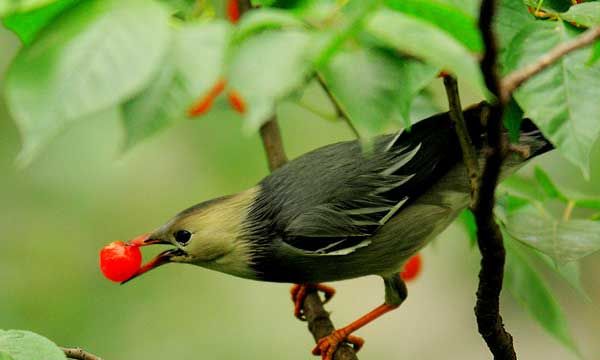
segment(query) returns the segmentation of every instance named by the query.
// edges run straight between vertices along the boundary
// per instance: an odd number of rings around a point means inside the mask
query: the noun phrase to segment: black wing
[[[344,255],[369,244],[369,238],[395,214],[410,202],[418,197],[461,159],[460,148],[447,114],[441,114],[419,122],[411,130],[376,138],[373,147],[364,151],[357,141],[346,142],[330,145],[308,153],[280,168],[261,182],[262,190],[252,215],[268,222],[272,232],[290,246],[307,253],[317,255]],[[268,214],[263,209],[269,209]]]

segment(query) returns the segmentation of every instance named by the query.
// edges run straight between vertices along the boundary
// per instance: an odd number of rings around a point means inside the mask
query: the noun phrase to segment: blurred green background
[[[0,104],[0,329],[31,329],[64,346],[80,346],[107,359],[310,359],[313,342],[304,324],[293,318],[288,285],[253,282],[194,267],[171,264],[122,287],[103,279],[97,266],[97,250],[110,241],[129,238],[154,228],[183,208],[209,198],[242,190],[258,182],[268,171],[259,137],[242,135],[240,119],[234,114],[209,116],[182,123],[125,154],[119,152],[123,140],[116,110],[109,110],[63,134],[29,167],[20,171],[13,163],[19,149],[19,134],[2,100]],[[424,251],[424,272],[409,288],[409,298],[401,308],[357,333],[367,339],[360,359],[483,359],[491,357],[477,332],[473,310],[479,255],[468,247],[463,230],[455,224]],[[596,254],[583,261],[583,281],[594,302],[590,304],[581,301],[567,285],[558,281],[552,284],[567,314],[573,334],[586,359],[600,359],[600,255]],[[318,146],[353,137],[343,122],[327,122],[292,104],[284,104],[278,109],[286,148],[290,159]],[[515,339],[516,349],[522,359],[573,359],[577,358],[548,336],[506,292],[502,300],[504,320]],[[328,306],[337,325],[345,324],[380,303],[384,297],[380,278],[371,277],[337,283],[338,294]],[[596,147],[591,180],[586,182],[578,171],[554,152],[534,161],[548,170],[559,185],[600,196],[600,146]],[[17,38],[0,27],[0,85],[9,62],[19,48]],[[434,88],[438,101],[443,104],[443,92]],[[531,165],[521,171],[531,172]]]

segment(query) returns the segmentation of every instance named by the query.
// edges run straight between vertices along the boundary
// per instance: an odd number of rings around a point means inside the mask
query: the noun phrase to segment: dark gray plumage
[[[446,113],[419,122],[408,132],[378,137],[371,152],[364,152],[357,141],[344,142],[327,146],[301,156],[267,177],[259,184],[260,191],[246,221],[253,250],[253,266],[259,278],[264,280],[301,283],[339,280],[372,274],[391,275],[399,271],[403,262],[449,225],[469,203],[469,188],[460,148],[451,122]],[[538,131],[521,137],[521,144],[530,146],[532,157],[552,148]],[[479,107],[465,112],[471,135],[481,149],[483,129],[480,124]],[[511,172],[524,162],[520,158],[505,162],[505,173]]]

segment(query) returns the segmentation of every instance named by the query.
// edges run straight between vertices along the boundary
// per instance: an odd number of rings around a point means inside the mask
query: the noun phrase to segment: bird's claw
[[[309,290],[316,290],[322,292],[324,295],[324,299],[323,304],[327,303],[335,294],[335,288],[322,284],[296,284],[292,286],[290,291],[292,300],[294,303],[294,316],[302,321],[306,321],[306,317],[303,313],[303,307],[304,301]]]
[[[348,334],[347,332],[342,329],[336,330],[328,336],[322,338],[318,341],[316,346],[313,348],[312,353],[314,355],[321,356],[323,360],[332,360],[335,353],[338,348],[343,342],[347,342],[353,345],[354,352],[358,352],[364,344],[364,340],[357,336]]]

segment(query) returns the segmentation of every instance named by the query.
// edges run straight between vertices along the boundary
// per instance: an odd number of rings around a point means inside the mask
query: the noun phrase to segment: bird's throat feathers
[[[193,229],[195,240],[190,243],[186,249],[189,254],[194,256],[192,263],[208,268],[233,275],[249,278],[255,278],[254,273],[250,267],[252,259],[244,225],[250,207],[254,201],[259,191],[259,187],[254,187],[240,193],[210,201],[184,211],[178,220],[182,227],[188,229]]]

